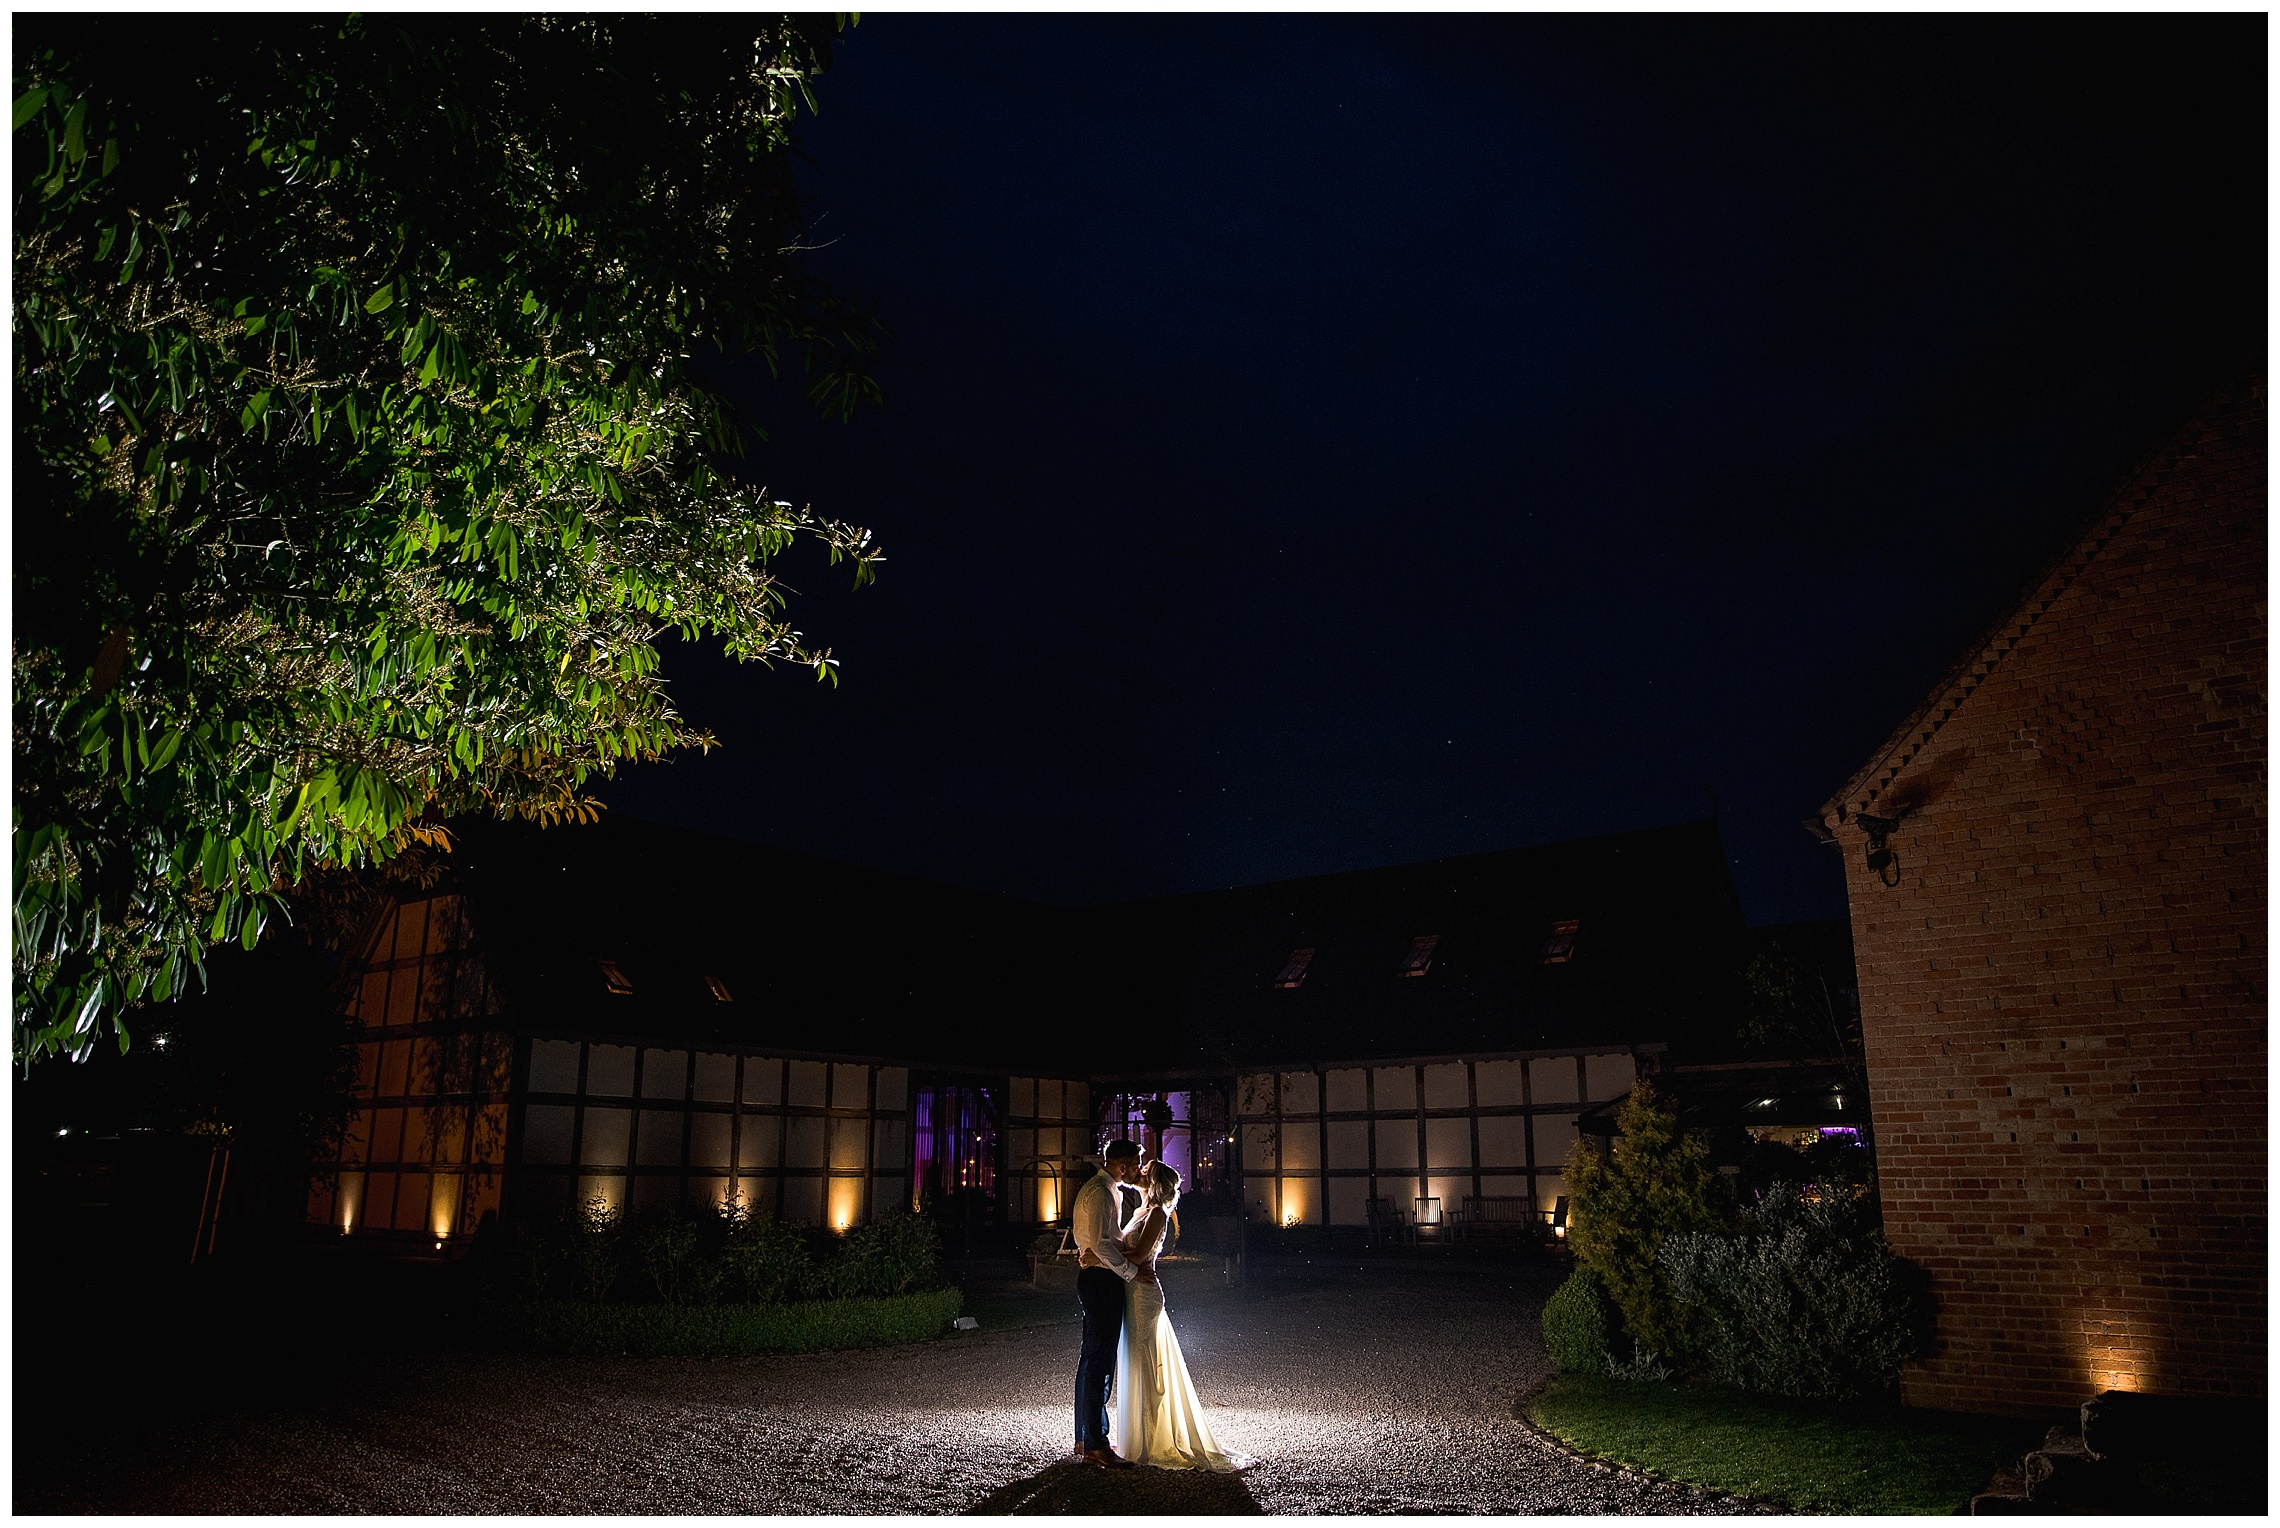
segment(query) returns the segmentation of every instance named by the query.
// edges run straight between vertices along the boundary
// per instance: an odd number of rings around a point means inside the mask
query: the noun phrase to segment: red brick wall
[[[1892,838],[1901,882],[1890,888],[1864,867],[1864,833],[1828,812],[1846,861],[1888,1236],[1896,1251],[1930,1271],[1939,1305],[1937,1353],[1909,1365],[1903,1388],[1911,1404],[1992,1411],[2075,1405],[2105,1387],[2207,1395],[2264,1395],[2266,1375],[2266,404],[2262,382],[2209,410],[2115,500],[2105,518],[1841,800],[1846,813],[1905,814]]]

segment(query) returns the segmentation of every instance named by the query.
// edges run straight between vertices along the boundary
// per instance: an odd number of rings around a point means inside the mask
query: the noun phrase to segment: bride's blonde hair
[[[1159,1159],[1152,1163],[1147,1173],[1148,1183],[1145,1196],[1149,1202],[1164,1207],[1167,1215],[1166,1233],[1161,1251],[1169,1251],[1179,1237],[1179,1222],[1176,1210],[1180,1197],[1181,1175],[1169,1163]]]

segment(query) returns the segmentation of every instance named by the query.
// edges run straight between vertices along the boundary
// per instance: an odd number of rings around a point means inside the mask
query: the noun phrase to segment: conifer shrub
[[[1556,1366],[1563,1372],[1597,1373],[1606,1362],[1610,1335],[1607,1304],[1598,1282],[1588,1270],[1578,1267],[1547,1301],[1542,1316],[1542,1326],[1548,1351]]]
[[[1689,1305],[1706,1330],[1704,1354],[1716,1378],[1741,1388],[1798,1398],[1838,1400],[1888,1395],[1896,1388],[1900,1363],[1920,1349],[1925,1309],[1904,1264],[1883,1241],[1874,1193],[1863,1186],[1778,1184],[1746,1215],[1739,1235],[1678,1235],[1665,1243],[1660,1260],[1674,1296]]]
[[[1589,1141],[1578,1141],[1564,1166],[1570,1201],[1568,1245],[1581,1269],[1588,1270],[1604,1289],[1627,1335],[1638,1348],[1681,1360],[1696,1354],[1707,1334],[1700,1317],[1675,1296],[1659,1255],[1671,1238],[1717,1231],[1723,1222],[1713,1192],[1713,1175],[1703,1148],[1680,1131],[1675,1111],[1643,1079],[1633,1090],[1618,1116],[1619,1136],[1605,1162]]]

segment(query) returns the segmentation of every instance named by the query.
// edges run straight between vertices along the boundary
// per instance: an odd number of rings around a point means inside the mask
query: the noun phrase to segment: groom
[[[1139,1146],[1128,1140],[1117,1140],[1105,1151],[1101,1171],[1080,1189],[1072,1207],[1072,1235],[1079,1252],[1078,1293],[1083,1312],[1083,1336],[1075,1390],[1075,1444],[1078,1458],[1105,1469],[1133,1467],[1109,1447],[1106,1397],[1114,1372],[1126,1301],[1125,1284],[1136,1279],[1153,1284],[1154,1273],[1135,1267],[1123,1254],[1121,1243],[1125,1218],[1118,1187],[1139,1180],[1143,1163]]]

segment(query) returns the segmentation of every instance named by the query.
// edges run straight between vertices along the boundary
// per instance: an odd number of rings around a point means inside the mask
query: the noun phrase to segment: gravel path
[[[1166,1295],[1221,1441],[1264,1461],[1238,1480],[1066,1469],[1076,1330],[1073,1315],[1043,1324],[873,1352],[730,1360],[582,1360],[416,1353],[342,1365],[313,1353],[222,1387],[200,1408],[157,1407],[166,1418],[85,1451],[44,1454],[17,1432],[18,1511],[386,1513],[952,1513],[964,1511],[1371,1513],[1732,1513],[1753,1507],[1593,1468],[1544,1444],[1514,1419],[1515,1402],[1547,1372],[1537,1321],[1541,1289],[1504,1270],[1287,1263],[1242,1289],[1224,1289],[1208,1267],[1166,1271]]]

